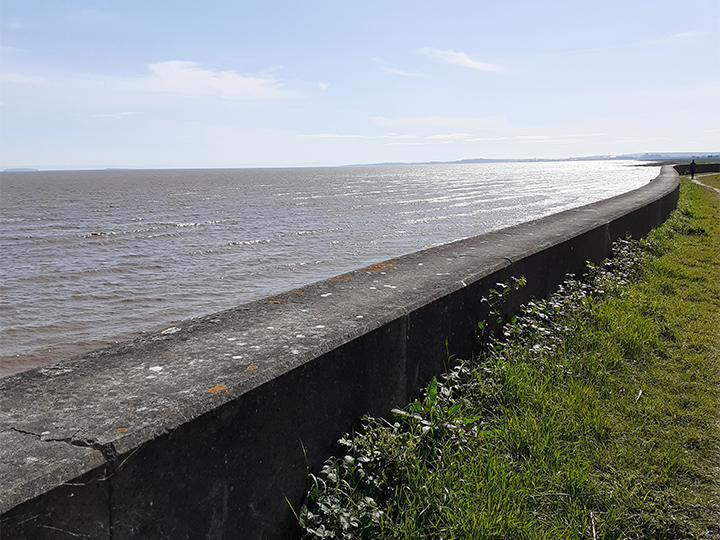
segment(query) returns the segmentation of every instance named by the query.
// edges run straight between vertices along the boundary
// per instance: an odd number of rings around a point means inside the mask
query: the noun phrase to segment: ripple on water
[[[0,268],[3,301],[0,305],[0,375],[78,354],[142,332],[167,328],[172,322],[220,310],[346,272],[413,251],[494,230],[622,193],[643,185],[659,173],[658,167],[635,167],[629,162],[567,162],[298,169],[151,171],[73,171],[2,173],[3,195],[0,199],[0,246],[3,262]]]

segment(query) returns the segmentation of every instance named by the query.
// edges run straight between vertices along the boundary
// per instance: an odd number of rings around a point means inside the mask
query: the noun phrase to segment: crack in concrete
[[[23,430],[15,427],[10,427],[11,430],[19,433],[36,437],[38,440],[46,442],[62,442],[73,446],[91,448],[101,453],[106,462],[111,463],[117,459],[119,455],[112,442],[103,444],[91,439],[76,438],[77,432],[70,437],[62,438],[43,438],[41,434]]]
[[[106,462],[111,463],[117,459],[119,455],[112,442],[103,444],[93,440],[89,439],[64,438],[62,439],[46,439],[50,441],[64,442],[74,446],[91,448],[100,452],[103,456]]]
[[[42,440],[41,435],[36,433],[22,430],[18,428],[10,426],[10,430],[17,432],[18,433],[19,433],[36,437],[40,440]]]

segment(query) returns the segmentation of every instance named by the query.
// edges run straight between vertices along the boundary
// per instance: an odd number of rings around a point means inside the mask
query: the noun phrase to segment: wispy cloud
[[[417,50],[417,52],[434,61],[458,65],[468,68],[482,71],[495,72],[500,72],[507,71],[506,67],[494,64],[479,62],[470,58],[467,53],[451,50],[442,50],[430,47],[425,47]]]
[[[386,72],[394,75],[398,75],[408,77],[415,77],[419,74],[403,71],[399,69],[385,66],[381,66],[381,69]]]
[[[411,134],[400,134],[390,133],[392,134],[388,134],[382,135],[378,138],[385,139],[401,140],[408,139],[417,139],[421,138],[417,135]]]
[[[188,61],[163,61],[150,64],[147,67],[150,73],[146,75],[121,77],[86,74],[74,74],[53,78],[49,78],[10,72],[2,74],[1,79],[6,82],[40,86],[80,88],[90,91],[106,90],[147,93],[169,93],[193,96],[202,96],[217,97],[229,100],[270,100],[285,99],[297,97],[295,92],[285,89],[283,83],[272,75],[246,75],[233,70],[215,71],[201,67],[199,63]]]
[[[508,136],[486,137],[475,137],[468,140],[471,142],[537,142],[541,142],[550,139],[550,137],[543,135],[520,135],[518,136]]]
[[[426,133],[476,133],[486,131],[503,131],[509,126],[506,118],[499,116],[477,117],[455,117],[433,116],[403,117],[385,117],[379,116],[369,118],[373,123],[379,126],[391,129],[396,133],[406,131]]]
[[[27,85],[44,86],[50,84],[50,81],[42,77],[22,74],[13,72],[6,72],[4,73],[0,73],[0,81],[6,82]]]
[[[589,138],[593,138],[605,135],[604,133],[573,133],[575,134],[560,135],[556,134],[552,135],[537,134],[527,135],[495,136],[485,137],[474,137],[467,140],[467,142],[477,142],[514,143],[541,143],[564,144],[576,143]]]
[[[400,141],[392,142],[388,143],[388,146],[424,146],[435,145],[440,144],[436,141],[429,141],[426,140],[422,141]]]
[[[137,112],[120,112],[116,113],[97,114],[92,116],[93,118],[114,119],[122,119],[131,116],[137,115]]]
[[[378,126],[398,130],[386,135],[381,135],[380,139],[389,139],[387,145],[395,146],[438,145],[483,143],[516,144],[529,143],[568,144],[585,141],[604,136],[603,132],[576,132],[567,134],[551,133],[537,133],[536,128],[511,125],[506,118],[500,116],[484,117],[431,117],[375,117],[371,119]]]
[[[419,73],[415,73],[401,70],[389,65],[383,59],[379,58],[373,58],[374,62],[384,71],[391,74],[406,77],[416,77],[420,75]]]
[[[271,76],[258,76],[241,74],[235,71],[214,71],[202,68],[198,63],[187,61],[165,61],[151,64],[148,67],[152,75],[127,81],[130,87],[142,91],[148,91],[176,93],[199,96],[214,96],[232,100],[257,100],[280,99],[295,97],[294,93],[282,88],[282,83]]]
[[[400,139],[389,143],[388,144],[392,146],[409,145],[409,146],[422,145],[443,145],[459,143],[463,143],[475,140],[472,135],[465,133],[439,133],[421,137],[416,135],[415,136],[395,137],[395,139]]]
[[[303,137],[314,138],[353,138],[357,139],[357,138],[361,139],[368,138],[367,136],[361,135],[342,134],[332,133],[319,133],[315,134],[308,134],[302,135]]]
[[[466,140],[473,136],[469,134],[465,133],[443,133],[427,136],[426,138],[431,140],[450,141]]]

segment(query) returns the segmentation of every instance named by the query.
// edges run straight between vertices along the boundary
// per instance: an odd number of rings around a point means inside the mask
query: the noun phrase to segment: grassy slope
[[[720,538],[717,520],[720,510],[718,486],[720,355],[720,198],[702,187],[683,182],[680,209],[639,248],[624,247],[617,264],[595,270],[592,285],[569,282],[553,299],[530,306],[532,312],[509,327],[506,345],[488,349],[471,363],[460,366],[441,384],[432,384],[423,398],[397,415],[394,423],[368,418],[364,428],[347,441],[348,455],[327,465],[323,473],[315,477],[309,505],[300,516],[307,538]]]
[[[712,186],[720,190],[720,174],[715,173],[713,174],[702,174],[697,176],[696,179],[702,183]]]

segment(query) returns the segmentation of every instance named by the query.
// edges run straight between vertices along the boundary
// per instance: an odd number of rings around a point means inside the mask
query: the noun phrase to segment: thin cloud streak
[[[131,116],[137,115],[137,112],[119,112],[117,113],[97,114],[92,116],[93,118],[116,119],[122,119]]]
[[[305,134],[301,137],[314,138],[337,138],[346,139],[344,138],[353,139],[365,139],[369,137],[362,135],[350,135],[331,133],[318,133],[316,134]]]
[[[513,135],[479,136],[468,133],[439,133],[427,135],[391,133],[373,136],[330,133],[302,134],[301,136],[307,138],[350,139],[385,140],[387,146],[419,146],[442,145],[461,143],[485,143],[489,142],[502,143],[548,143],[555,144],[576,142],[584,138],[602,136],[604,133],[577,133],[564,136],[535,134],[531,135]]]
[[[385,134],[387,135],[383,135],[379,136],[379,138],[384,139],[417,139],[421,138],[420,136],[411,134]]]
[[[222,71],[214,71],[202,68],[198,63],[189,61],[164,61],[148,64],[149,75],[124,77],[107,77],[87,74],[77,75],[70,75],[65,78],[53,79],[16,73],[5,73],[0,78],[5,82],[50,87],[80,87],[87,91],[102,89],[146,93],[167,93],[197,96],[217,97],[228,100],[248,100],[252,101],[290,99],[299,97],[294,91],[283,89],[283,83],[272,76],[245,75],[232,70]]]
[[[444,133],[440,134],[432,135],[426,137],[427,139],[434,140],[441,140],[445,141],[450,140],[464,140],[469,139],[472,135],[465,133]]]
[[[407,72],[394,68],[387,67],[382,65],[381,69],[386,72],[395,75],[403,76],[408,77],[416,77],[420,75],[416,73]]]
[[[187,61],[167,61],[150,64],[148,67],[153,75],[127,80],[129,88],[141,91],[148,91],[185,94],[199,96],[214,96],[230,100],[262,100],[283,99],[295,97],[295,93],[282,89],[281,83],[274,78],[243,75],[235,71],[213,71],[201,68],[198,63]]]
[[[17,84],[39,86],[47,86],[53,83],[52,81],[38,76],[24,75],[19,73],[9,72],[4,73],[0,73],[0,81]]]
[[[494,72],[500,72],[509,71],[506,67],[494,64],[478,62],[470,58],[466,53],[452,50],[442,50],[430,47],[423,47],[416,51],[432,60],[457,65],[464,67],[481,71]]]
[[[379,58],[374,58],[373,61],[384,71],[391,74],[406,77],[417,77],[421,75],[420,73],[415,73],[402,70],[396,68],[388,65],[383,59]]]
[[[469,145],[491,143],[497,143],[502,145],[515,144],[573,144],[604,136],[605,132],[577,132],[569,134],[550,133],[546,134],[533,133],[528,129],[521,126],[513,126],[503,117],[472,118],[452,117],[427,117],[397,118],[375,117],[370,119],[378,126],[401,130],[374,135],[367,135],[328,133],[307,134],[301,136],[308,138],[347,139],[362,139],[370,141],[383,141],[386,146],[424,146]]]
[[[503,131],[509,127],[508,120],[501,116],[475,117],[446,117],[438,116],[416,117],[390,117],[376,116],[369,119],[378,126],[395,130],[426,130],[458,133],[462,132],[497,131]]]

